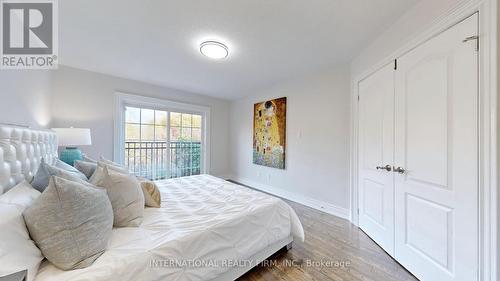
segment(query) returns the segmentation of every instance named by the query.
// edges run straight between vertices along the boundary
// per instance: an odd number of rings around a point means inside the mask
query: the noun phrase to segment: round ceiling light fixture
[[[206,41],[200,44],[200,51],[203,55],[212,59],[222,59],[227,57],[229,53],[228,51],[228,47],[222,43],[215,41]]]

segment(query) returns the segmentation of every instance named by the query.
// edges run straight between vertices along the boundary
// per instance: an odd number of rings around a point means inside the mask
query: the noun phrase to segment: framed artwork
[[[253,163],[256,164],[281,169],[285,169],[286,136],[286,110],[287,100],[285,96],[281,98],[275,99],[254,104],[253,142]]]

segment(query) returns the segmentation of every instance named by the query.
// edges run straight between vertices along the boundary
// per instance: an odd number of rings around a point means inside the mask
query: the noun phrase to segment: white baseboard
[[[252,180],[245,178],[232,175],[226,178],[239,183],[250,186],[251,187],[283,198],[312,208],[344,219],[350,220],[350,214],[349,209],[344,208],[319,200],[308,197],[302,195],[297,193],[284,190],[283,189],[256,182]]]

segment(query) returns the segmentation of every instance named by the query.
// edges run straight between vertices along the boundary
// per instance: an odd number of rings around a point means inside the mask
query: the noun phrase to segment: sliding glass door
[[[203,144],[203,116],[199,114],[187,113],[130,106],[125,106],[124,130],[124,164],[128,166],[131,172],[138,176],[153,180],[194,175],[200,174],[202,170]]]

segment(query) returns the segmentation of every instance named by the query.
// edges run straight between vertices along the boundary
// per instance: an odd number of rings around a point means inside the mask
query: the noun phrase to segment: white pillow
[[[43,257],[40,251],[32,240],[31,240],[22,215],[23,211],[35,201],[41,193],[37,191],[26,182],[22,182],[6,193],[0,196],[0,276],[9,275],[20,271],[27,270],[27,280],[30,281],[34,279],[37,273],[38,269]]]
[[[41,193],[37,190],[32,187],[27,181],[23,181],[18,184],[4,194],[0,195],[0,203],[14,204],[17,205],[24,210],[26,208],[32,204],[34,200],[38,198]]]

